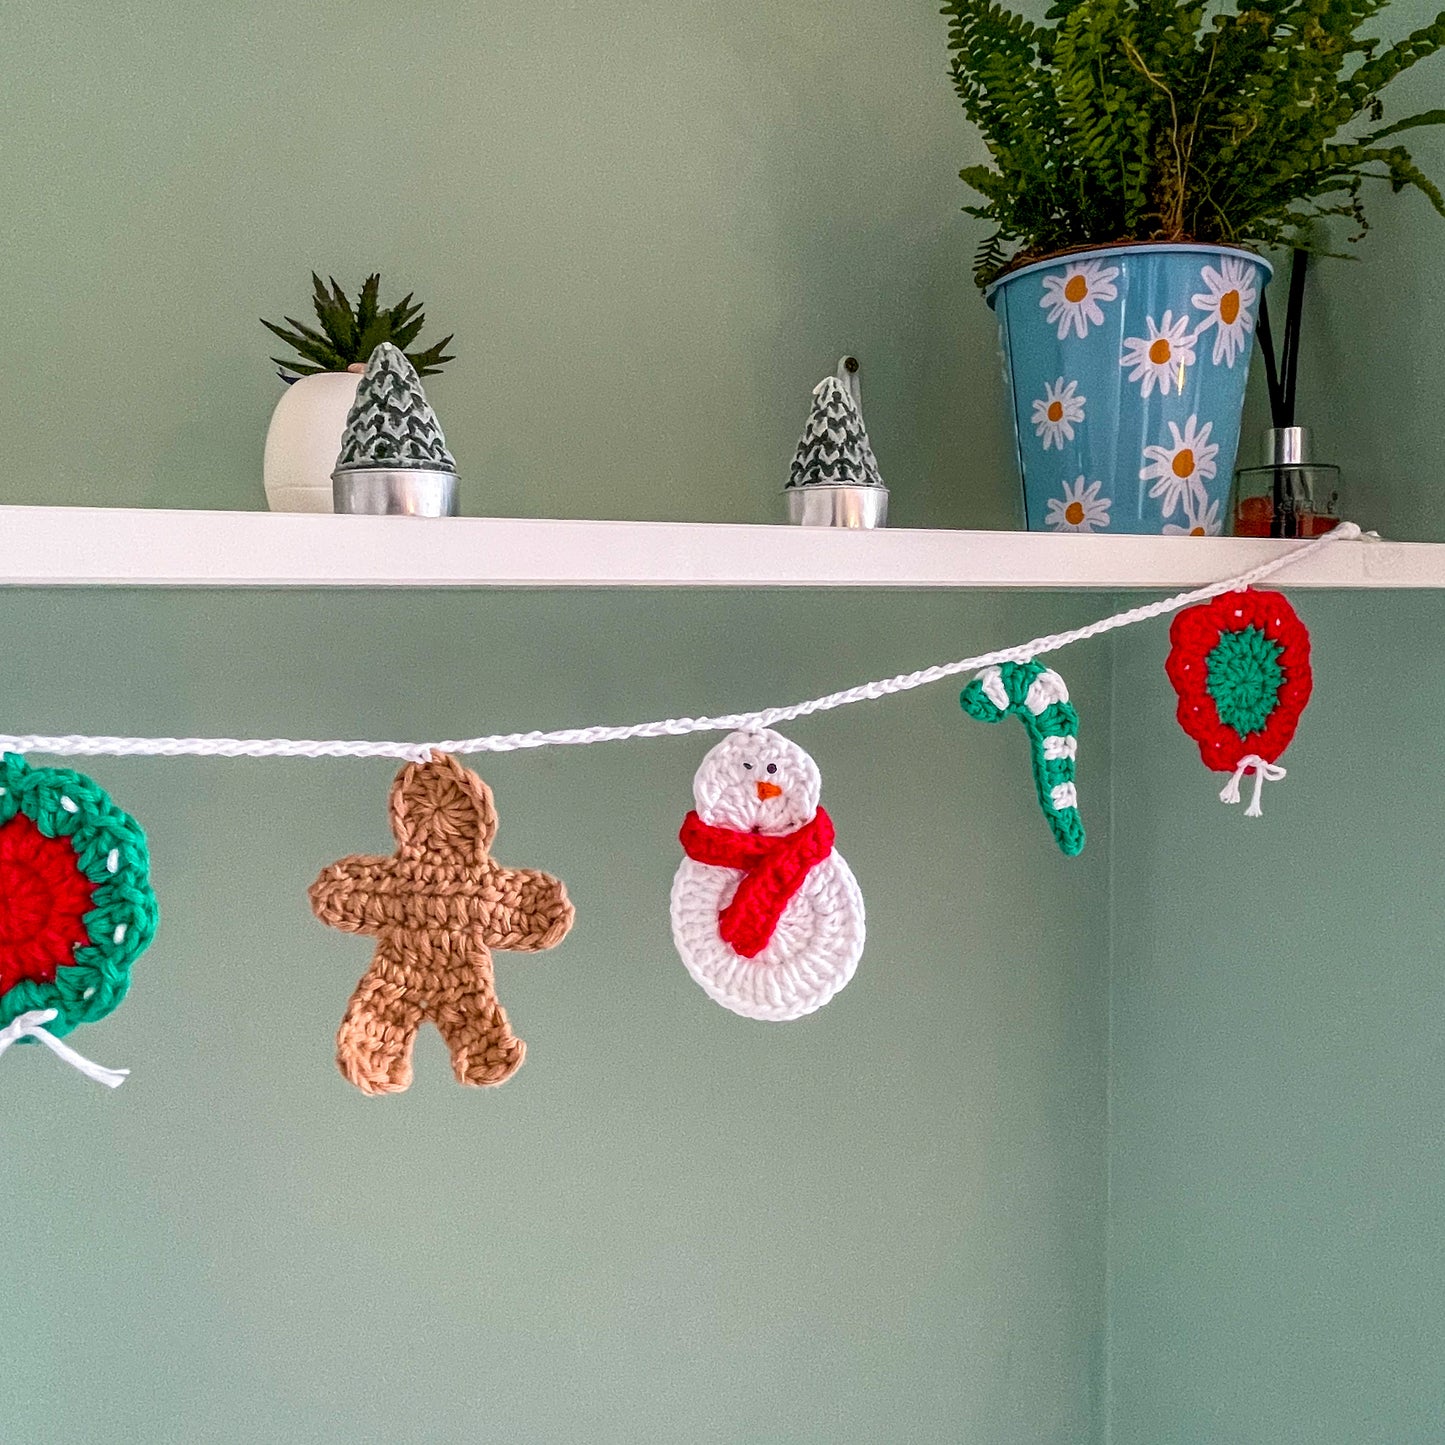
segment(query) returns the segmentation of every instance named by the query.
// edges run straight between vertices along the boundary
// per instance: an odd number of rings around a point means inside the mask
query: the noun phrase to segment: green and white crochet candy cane
[[[1031,761],[1039,802],[1061,852],[1071,857],[1082,852],[1086,833],[1079,813],[1075,775],[1079,725],[1077,713],[1070,702],[1067,687],[1060,675],[1036,660],[1021,663],[1009,662],[985,668],[963,690],[960,699],[963,710],[977,720],[994,723],[1012,714],[1021,720],[1030,741]]]

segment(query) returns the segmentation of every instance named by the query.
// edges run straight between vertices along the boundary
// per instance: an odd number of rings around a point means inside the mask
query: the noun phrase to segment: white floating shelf
[[[869,532],[726,524],[475,518],[437,520],[233,512],[0,506],[0,586],[329,587],[853,587],[1148,591],[1182,590],[1241,572],[1300,544],[1265,540],[892,529]],[[1445,588],[1445,544],[1360,541],[1340,542],[1278,575],[1278,585],[1296,588]]]

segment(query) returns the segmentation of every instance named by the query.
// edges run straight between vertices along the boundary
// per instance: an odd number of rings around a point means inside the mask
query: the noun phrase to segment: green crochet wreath
[[[133,963],[153,939],[158,917],[157,903],[149,881],[149,855],[143,830],[92,779],[66,769],[31,768],[18,754],[0,757],[0,1028],[28,1010],[56,1009],[47,1031],[58,1037],[109,1014],[126,997]]]

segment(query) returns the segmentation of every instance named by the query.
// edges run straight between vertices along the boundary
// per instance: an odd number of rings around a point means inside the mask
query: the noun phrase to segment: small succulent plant
[[[298,352],[300,358],[271,358],[282,370],[282,378],[288,382],[300,376],[347,370],[354,365],[364,366],[377,346],[388,341],[404,352],[420,377],[437,374],[454,357],[442,353],[454,338],[450,335],[425,350],[407,351],[426,324],[421,305],[413,304],[411,292],[395,305],[382,310],[379,303],[380,275],[375,272],[364,281],[354,307],[335,279],[328,278],[329,286],[313,271],[313,304],[320,327],[319,331],[288,316],[284,328],[263,319],[262,325]]]

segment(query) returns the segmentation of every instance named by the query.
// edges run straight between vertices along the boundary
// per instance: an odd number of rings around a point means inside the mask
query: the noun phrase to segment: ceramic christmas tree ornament
[[[1030,743],[1031,763],[1039,803],[1061,852],[1074,857],[1084,849],[1085,830],[1079,813],[1075,771],[1080,723],[1062,676],[1035,659],[1023,663],[1010,662],[986,668],[962,691],[960,702],[965,713],[978,720],[993,723],[1014,715],[1023,725]]]
[[[811,409],[791,467],[787,488],[790,520],[796,524],[868,529],[886,524],[888,492],[883,484],[862,416],[857,359],[847,356],[840,361],[838,374],[824,378],[814,389]]]
[[[855,877],[835,847],[833,823],[819,802],[822,779],[811,756],[770,729],[732,733],[706,755],[693,781],[695,810],[688,814],[679,836],[686,856],[677,870],[670,897],[674,942],[689,973],[714,1001],[745,1017],[777,1021],[795,1020],[825,1005],[853,977],[866,940],[864,903]]]
[[[428,403],[414,367],[399,348],[385,342],[373,350],[348,417],[332,481],[337,513],[449,516],[457,514],[457,470],[436,417]]]
[[[373,935],[378,941],[371,966],[355,988],[337,1036],[337,1064],[346,1078],[368,1095],[404,1091],[411,1083],[413,1040],[423,1020],[434,1023],[449,1048],[457,1081],[478,1087],[502,1084],[522,1065],[526,1046],[513,1032],[495,991],[492,949],[532,953],[553,947],[567,935],[575,916],[563,883],[543,872],[508,868],[490,856],[498,818],[488,785],[452,757],[437,753],[430,761],[404,766],[392,786],[389,818],[398,849],[390,856],[352,856],[326,867],[309,891],[312,908],[320,920],[343,931]]]
[[[1211,769],[1232,774],[1219,796],[1226,804],[1238,803],[1244,775],[1253,772],[1254,785],[1246,816],[1261,817],[1262,782],[1283,780],[1287,771],[1276,762],[1289,745],[1312,690],[1309,633],[1286,598],[1278,592],[1251,589],[1227,593],[1177,614],[1171,626],[1167,673],[1179,697],[1176,716],[1183,730],[1198,743],[1203,762]]]
[[[115,1088],[129,1071],[106,1069],[87,1060],[59,1040],[79,1026],[101,1020],[121,1003],[129,988],[132,965],[153,939],[157,921],[156,899],[150,885],[148,852],[143,831],[93,780],[70,770],[32,767],[19,755],[7,754],[0,761],[0,1054],[17,1042],[37,1041],[94,1080]]]

